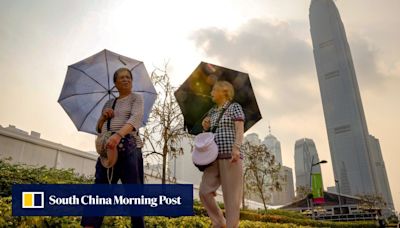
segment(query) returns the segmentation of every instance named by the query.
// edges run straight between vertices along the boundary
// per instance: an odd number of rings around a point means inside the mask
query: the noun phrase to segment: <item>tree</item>
[[[295,201],[303,199],[307,196],[312,192],[309,186],[299,186],[297,187],[296,188],[296,195],[294,199]]]
[[[379,195],[375,194],[365,194],[363,195],[357,195],[357,197],[359,197],[361,202],[360,205],[363,209],[368,210],[378,210],[383,209],[387,207],[387,205],[383,197]]]
[[[166,184],[167,162],[167,157],[169,156],[174,157],[183,154],[183,150],[181,146],[181,141],[187,134],[184,130],[184,122],[182,113],[174,96],[174,92],[176,88],[172,86],[170,78],[167,72],[168,64],[165,64],[164,69],[156,68],[151,74],[151,79],[157,91],[158,95],[149,118],[148,123],[144,131],[143,135],[146,148],[151,148],[143,153],[145,157],[154,156],[154,155],[162,158],[162,175],[161,173],[162,184]]]
[[[247,190],[243,192],[243,207],[245,207],[244,201],[244,197],[245,193],[253,193],[260,198],[263,203],[264,209],[267,210],[267,203],[270,198],[270,193],[274,191],[281,191],[281,184],[282,178],[280,174],[281,165],[275,163],[275,158],[272,154],[264,144],[255,145],[247,141],[243,144],[244,148],[244,154],[245,158],[244,169],[244,189]]]

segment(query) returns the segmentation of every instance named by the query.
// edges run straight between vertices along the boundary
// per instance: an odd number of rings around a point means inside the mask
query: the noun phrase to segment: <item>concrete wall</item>
[[[36,166],[43,166],[60,169],[73,168],[76,173],[88,176],[95,174],[95,166],[98,154],[78,150],[59,144],[48,141],[40,138],[40,134],[36,132],[31,132],[31,134],[11,126],[4,128],[0,125],[0,159],[12,157],[11,163],[21,163]],[[150,168],[145,168],[145,183],[154,184],[161,184],[160,176]],[[251,209],[262,208],[262,204],[250,200],[246,200],[246,205]],[[193,187],[193,195],[195,199],[199,200],[199,188],[198,184],[194,184]],[[223,202],[222,192],[218,190],[216,200],[219,202]],[[180,184],[193,184],[187,181],[180,181],[179,178],[176,182]],[[167,183],[174,183],[171,181],[167,181]]]
[[[64,168],[73,168],[76,173],[87,175],[93,175],[95,170],[94,169],[97,157],[99,157],[96,154],[82,151],[41,139],[39,133],[35,132],[28,133],[20,130],[12,126],[6,128],[0,127],[0,158],[6,158],[11,157],[11,163],[20,163],[37,166],[44,166],[61,169]]]

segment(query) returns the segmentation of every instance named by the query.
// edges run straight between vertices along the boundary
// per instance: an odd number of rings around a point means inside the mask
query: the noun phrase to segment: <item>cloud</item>
[[[274,23],[257,19],[253,19],[244,24],[235,31],[229,31],[218,28],[207,28],[201,29],[193,33],[192,38],[197,48],[201,49],[208,56],[212,58],[216,58],[220,64],[230,68],[244,70],[250,74],[260,105],[267,110],[269,118],[280,117],[290,115],[294,115],[298,112],[309,110],[311,106],[319,105],[318,93],[318,87],[313,86],[311,89],[309,83],[317,83],[317,78],[314,72],[315,70],[312,49],[309,43],[296,37],[290,28],[289,24],[284,22]]]
[[[283,22],[275,24],[257,19],[252,19],[238,29],[238,31],[232,32],[217,28],[207,28],[196,31],[191,38],[195,41],[197,47],[202,49],[210,56],[222,58],[224,62],[234,66],[244,61],[255,61],[261,63],[266,66],[273,67],[277,67],[285,76],[290,77],[308,70],[311,63],[313,63],[310,47],[304,40],[297,39],[291,31],[288,24]]]
[[[291,117],[309,112],[317,105],[321,104],[312,46],[308,41],[310,37],[299,38],[294,30],[299,23],[293,22],[275,22],[258,19],[254,19],[247,22],[234,31],[213,27],[205,28],[195,31],[191,37],[197,48],[204,52],[207,56],[218,61],[217,63],[230,68],[242,70],[249,73],[261,108],[265,109],[269,119],[287,117]],[[357,76],[362,90],[379,91],[388,78],[394,78],[384,71],[386,64],[379,61],[380,50],[365,38],[356,33],[351,33],[349,40]]]
[[[382,52],[381,54],[380,49],[370,42],[367,37],[364,37],[356,33],[350,33],[348,40],[350,47],[353,59],[355,69],[358,81],[362,89],[371,90],[371,92],[380,90],[384,87],[386,82],[392,79],[396,79],[396,71],[389,71],[390,63],[385,62],[381,60]]]

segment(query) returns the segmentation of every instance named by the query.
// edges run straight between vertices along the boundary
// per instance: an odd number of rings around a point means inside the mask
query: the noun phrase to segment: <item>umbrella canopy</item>
[[[133,76],[133,81],[132,92],[142,94],[144,101],[144,114],[142,126],[146,123],[157,95],[156,91],[144,66],[143,62],[120,55],[107,50],[104,50],[96,54],[74,64],[69,66],[67,72],[61,93],[58,101],[69,116],[79,131],[96,134],[96,125],[101,113],[104,104],[110,99],[118,96],[118,91],[115,87],[113,80],[113,75],[116,70],[122,67],[130,69]]]
[[[190,134],[197,134],[202,132],[202,128],[201,123],[207,112],[215,105],[212,101],[210,93],[215,82],[223,80],[229,82],[233,85],[235,92],[234,101],[241,105],[245,114],[246,118],[244,126],[246,131],[262,118],[251,84],[248,74],[219,66],[203,62],[200,63],[200,64],[183,84],[178,89],[174,94],[178,102],[185,120],[185,126]]]

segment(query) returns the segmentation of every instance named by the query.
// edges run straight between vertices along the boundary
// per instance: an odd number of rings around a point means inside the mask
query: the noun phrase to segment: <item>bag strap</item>
[[[215,133],[217,129],[219,126],[220,120],[221,120],[223,115],[228,108],[229,108],[232,103],[229,103],[227,107],[226,108],[222,108],[222,110],[216,122],[216,125],[211,128],[211,132],[214,133]]]
[[[111,123],[111,119],[110,117],[107,121],[107,131],[110,131]],[[116,99],[114,100],[112,106],[112,110],[114,110],[116,103],[116,102],[118,98],[114,98]]]

